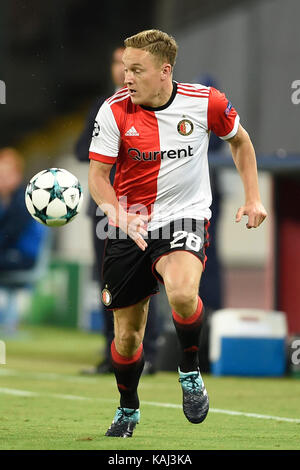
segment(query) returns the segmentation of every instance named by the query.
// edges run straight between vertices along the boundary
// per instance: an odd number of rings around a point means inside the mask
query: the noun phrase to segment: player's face
[[[134,104],[141,104],[150,106],[154,106],[161,92],[164,80],[162,71],[164,66],[159,64],[153,55],[147,51],[139,49],[127,47],[123,55],[123,59],[125,70],[125,84],[128,88],[131,99]]]
[[[111,72],[113,81],[115,86],[118,88],[120,88],[124,86],[124,65],[122,59],[124,51],[124,48],[119,48],[114,51],[112,58]]]

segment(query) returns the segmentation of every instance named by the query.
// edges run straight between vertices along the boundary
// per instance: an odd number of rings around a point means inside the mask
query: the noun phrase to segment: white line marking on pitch
[[[300,419],[292,418],[280,417],[276,416],[253,413],[244,412],[229,410],[215,408],[211,408],[210,407],[209,412],[214,413],[224,414],[236,416],[243,416],[260,419],[266,419],[280,421],[296,423],[300,423]],[[182,408],[182,406],[180,405],[167,403],[151,402],[141,402],[144,404],[154,406],[172,408]]]
[[[8,388],[5,388],[1,387],[0,389],[0,393],[16,396],[29,397],[37,397],[41,394],[35,392],[20,390]]]
[[[1,367],[0,372],[0,376],[9,377],[27,377],[32,379],[43,380],[56,380],[58,379],[62,381],[74,383],[99,383],[99,378],[91,377],[80,377],[69,375],[53,373],[43,372],[22,372],[7,368],[3,369]]]
[[[100,383],[100,377],[92,377],[76,376],[64,374],[51,373],[45,372],[23,372],[12,369],[5,368],[5,369],[0,368],[0,376],[7,377],[20,377],[28,379],[29,378],[35,380],[47,380],[52,381],[59,380],[65,382],[73,383],[98,384]],[[138,389],[146,389],[152,387],[149,383],[141,382]],[[114,388],[115,386],[115,379],[116,378],[112,377],[111,382]]]
[[[95,398],[64,394],[53,394],[41,393],[29,391],[14,389],[0,387],[0,393],[5,394],[16,396],[25,397],[35,397],[46,396],[54,398],[72,400],[87,401],[103,401],[113,403],[117,400],[113,399],[108,399],[99,397]],[[241,416],[253,418],[280,421],[294,423],[300,423],[300,419],[283,417],[253,413],[244,412],[229,410],[214,408],[210,408],[210,412],[213,413],[225,414],[233,416]],[[173,408],[180,409],[183,407],[181,405],[168,403],[147,401],[141,401],[141,404],[145,405],[152,406],[167,408]]]

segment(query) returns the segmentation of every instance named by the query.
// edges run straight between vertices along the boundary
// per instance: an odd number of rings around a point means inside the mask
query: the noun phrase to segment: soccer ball
[[[25,201],[27,209],[34,219],[43,224],[50,226],[61,226],[66,224],[73,220],[80,211],[83,200],[83,195],[81,186],[77,178],[67,170],[59,168],[51,168],[41,171],[32,177],[26,188],[25,195]]]

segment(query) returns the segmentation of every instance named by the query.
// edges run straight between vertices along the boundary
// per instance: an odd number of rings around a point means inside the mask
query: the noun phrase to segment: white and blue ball
[[[61,226],[66,224],[75,218],[80,211],[83,200],[83,195],[81,186],[77,178],[67,170],[59,168],[51,168],[42,171],[33,176],[27,186],[25,193],[25,201],[27,209],[34,219],[43,224],[50,226]]]

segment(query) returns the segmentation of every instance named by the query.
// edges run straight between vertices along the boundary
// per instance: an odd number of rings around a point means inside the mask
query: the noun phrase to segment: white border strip
[[[240,120],[239,116],[238,114],[235,118],[235,120],[233,128],[231,132],[224,136],[218,136],[223,140],[227,140],[233,137],[234,137],[237,132]]]

